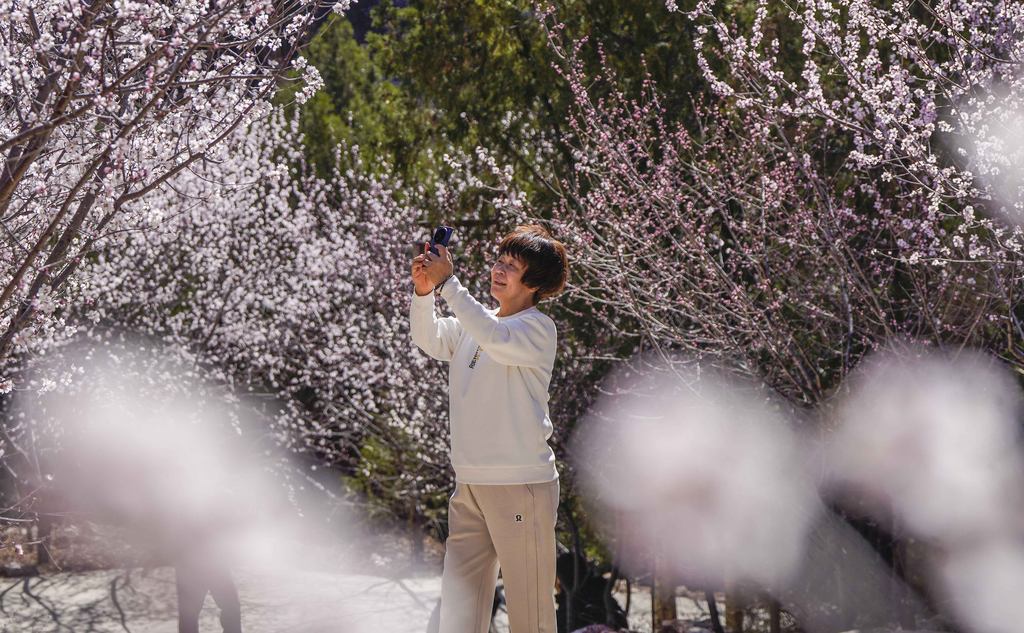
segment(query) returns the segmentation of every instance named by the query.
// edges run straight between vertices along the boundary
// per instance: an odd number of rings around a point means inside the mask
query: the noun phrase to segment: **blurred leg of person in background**
[[[199,633],[199,618],[207,593],[211,593],[220,611],[220,621],[224,633],[241,633],[240,603],[237,590],[229,570],[223,566],[209,562],[179,562],[176,566],[176,582],[179,620],[178,633]]]

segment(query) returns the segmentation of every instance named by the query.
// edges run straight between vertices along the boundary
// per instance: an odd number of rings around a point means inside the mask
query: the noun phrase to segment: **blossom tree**
[[[77,368],[74,353],[83,346],[119,345],[124,336],[147,349],[142,353],[117,352],[117,370],[164,384],[186,378],[196,394],[189,396],[230,403],[240,440],[286,449],[293,459],[280,467],[294,492],[341,477],[368,502],[367,508],[422,533],[443,515],[451,478],[447,457],[447,404],[444,367],[414,349],[408,334],[409,268],[414,251],[430,233],[420,201],[440,209],[476,194],[489,196],[497,209],[511,209],[517,198],[504,189],[508,174],[483,149],[471,156],[454,152],[441,163],[438,190],[407,189],[382,165],[365,165],[356,149],[336,148],[335,170],[324,179],[305,159],[299,121],[278,114],[234,132],[203,161],[168,179],[167,185],[130,204],[139,219],[128,236],[97,250],[67,287],[66,304],[52,316],[59,327],[24,344],[26,358],[68,358],[67,362],[45,362],[44,371],[17,374],[15,390],[26,393],[73,389]],[[62,432],[50,420],[9,416],[0,459],[30,493],[46,472],[33,472],[33,436]],[[483,241],[475,246],[457,244],[461,266],[470,267],[491,244]]]
[[[1018,142],[996,138],[1005,126],[1020,120],[1024,90],[1024,10],[1019,3],[954,0],[931,2],[905,0],[888,4],[811,0],[787,3],[774,10],[766,0],[757,0],[754,21],[748,26],[725,18],[712,0],[700,0],[687,14],[696,29],[695,45],[698,62],[712,91],[742,109],[753,108],[766,113],[780,124],[788,120],[815,120],[823,132],[837,136],[843,143],[845,168],[924,192],[931,215],[960,214],[971,202],[992,200],[994,191],[988,186],[1001,168],[1013,167],[1004,160]],[[779,36],[783,27],[800,34],[800,49],[783,55]],[[994,201],[1019,214],[1024,208],[1019,189],[1008,199]]]
[[[626,94],[614,72],[591,73],[580,60],[584,42],[568,41],[561,26],[549,32],[575,103],[569,121],[575,173],[562,181],[563,203],[556,221],[579,255],[575,291],[594,320],[678,371],[677,363],[716,365],[769,385],[792,406],[814,408],[830,423],[831,398],[860,359],[893,338],[928,344],[985,348],[1019,369],[1024,365],[1019,297],[1022,247],[1019,211],[1020,100],[1024,23],[1019,3],[957,2],[836,2],[824,1],[719,5],[713,2],[686,3],[707,92],[694,96],[692,109],[681,113],[662,106],[673,87],[647,82],[640,92]],[[901,547],[883,525],[876,543],[889,549],[894,572],[902,574]],[[726,464],[735,457],[726,446],[720,456]]]
[[[947,2],[926,29],[919,24],[895,32],[886,25],[902,24],[904,2],[884,10],[857,3],[848,12],[829,9],[831,3],[813,3],[770,21],[768,3],[761,2],[751,35],[738,34],[735,21],[718,16],[708,2],[688,14],[696,21],[698,55],[711,91],[696,99],[690,122],[661,107],[662,88],[648,81],[641,96],[618,91],[613,73],[593,78],[579,61],[581,42],[565,42],[556,26],[551,35],[576,104],[570,119],[576,171],[567,181],[559,231],[574,237],[585,273],[578,290],[596,316],[639,345],[656,347],[669,360],[675,353],[715,362],[766,382],[797,404],[821,403],[862,355],[881,342],[897,336],[986,347],[1021,367],[1021,330],[1016,309],[1021,255],[1020,226],[981,212],[994,202],[983,174],[999,158],[989,143],[985,161],[960,161],[953,133],[984,140],[984,130],[967,115],[989,101],[982,92],[997,81],[1008,81],[1020,55],[1021,14],[1016,5],[1000,4],[982,11]],[[789,75],[769,34],[786,19],[803,20],[806,62],[802,81]],[[966,38],[956,29],[972,21],[985,21]],[[954,96],[953,85],[970,87]]]
[[[0,115],[0,222],[4,247],[0,256],[0,359],[15,354],[28,339],[55,327],[52,314],[64,301],[60,293],[84,259],[110,235],[120,235],[145,220],[135,202],[166,185],[176,175],[214,157],[212,151],[239,127],[268,114],[269,100],[285,78],[297,76],[306,84],[298,97],[307,98],[320,84],[318,73],[298,55],[317,22],[332,5],[319,0],[288,2],[156,2],[60,0],[30,0],[11,4],[1,11],[5,27],[0,37]],[[332,6],[342,12],[351,2],[344,0]]]

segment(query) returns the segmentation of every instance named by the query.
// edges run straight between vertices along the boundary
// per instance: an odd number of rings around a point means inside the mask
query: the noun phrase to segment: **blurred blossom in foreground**
[[[95,352],[60,359],[80,370],[51,390],[28,396],[21,403],[31,419],[52,431],[54,486],[73,508],[87,517],[124,526],[137,544],[176,559],[188,553],[232,559],[262,557],[264,548],[239,552],[251,529],[265,524],[282,497],[259,464],[240,448],[247,440],[238,434],[238,424],[203,385],[191,385],[183,375],[167,367],[141,367],[136,363],[148,355],[127,349]]]
[[[276,618],[297,630],[338,630],[346,607],[321,598],[330,585],[318,580],[317,569],[337,574],[360,545],[352,526],[337,510],[311,480],[303,480],[302,469],[275,451],[266,421],[228,392],[197,380],[157,350],[124,346],[67,352],[39,361],[40,376],[51,388],[19,394],[18,408],[45,440],[51,492],[72,521],[86,520],[112,525],[147,559],[175,566],[180,590],[186,577],[191,592],[204,590],[203,582],[214,582],[227,594],[225,575],[244,568],[248,573],[248,590],[267,593],[266,588],[286,586],[295,596],[274,613]]]
[[[1024,602],[1019,597],[1024,584],[1024,550],[1019,539],[1015,542],[999,540],[978,543],[973,546],[954,548],[938,566],[942,582],[942,590],[948,603],[961,621],[967,624],[971,633],[1020,633],[1024,624]]]
[[[1012,528],[1022,511],[1021,496],[1024,491],[1017,426],[1022,411],[1019,391],[1012,378],[995,360],[964,352],[957,359],[940,353],[918,351],[899,356],[891,354],[865,360],[861,371],[853,377],[850,392],[838,410],[839,426],[827,452],[832,486],[856,490],[866,497],[875,516],[888,520],[892,511],[915,534],[952,546],[971,538],[986,538]]]
[[[950,354],[912,349],[901,354],[889,353],[867,360],[852,381],[851,391],[839,408],[839,426],[827,452],[831,466],[830,486],[835,490],[855,493],[880,521],[892,520],[929,544],[932,552],[930,583],[965,629],[974,633],[1018,633],[1024,621],[1024,605],[1017,596],[1024,585],[1024,502],[1024,470],[1018,429],[1022,412],[1020,392],[1012,376],[993,358],[972,353]]]
[[[715,586],[726,580],[751,580],[769,588],[787,583],[801,563],[805,539],[821,509],[815,491],[804,475],[798,442],[767,395],[733,383],[710,372],[681,375],[665,371],[633,378],[622,371],[610,381],[613,391],[595,406],[575,440],[572,457],[588,496],[595,502],[600,520],[616,536],[626,562],[639,568],[649,563],[649,554],[656,550],[678,575],[701,586]]]

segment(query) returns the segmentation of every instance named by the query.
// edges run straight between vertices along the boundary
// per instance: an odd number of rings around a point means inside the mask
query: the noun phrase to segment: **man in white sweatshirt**
[[[449,362],[450,454],[457,484],[449,503],[449,528],[442,583],[440,633],[487,633],[495,584],[500,566],[512,633],[554,633],[556,629],[554,594],[555,574],[555,526],[559,489],[554,454],[547,442],[553,430],[548,413],[548,390],[556,352],[556,324],[535,306],[540,300],[559,294],[567,281],[568,265],[564,247],[539,225],[519,226],[502,240],[490,276],[490,293],[500,307],[488,309],[473,298],[455,275],[451,256],[442,245],[437,255],[429,252],[427,243],[411,265],[414,288],[410,318],[413,343],[433,358]],[[455,317],[437,318],[433,295],[444,298]]]

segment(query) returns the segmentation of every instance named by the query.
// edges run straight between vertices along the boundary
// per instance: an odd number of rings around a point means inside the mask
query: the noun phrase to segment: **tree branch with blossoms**
[[[296,98],[305,99],[320,86],[319,74],[298,55],[317,22],[333,5],[322,1],[182,3],[39,0],[8,7],[4,21],[8,26],[0,36],[0,95],[0,148],[4,153],[0,176],[0,223],[8,247],[0,260],[0,358],[16,354],[22,343],[47,324],[66,284],[83,258],[94,252],[100,235],[112,227],[122,234],[141,220],[126,205],[152,192],[197,161],[212,159],[212,150],[238,128],[267,115],[271,98],[281,82],[293,80],[295,70],[305,85]],[[349,3],[343,1],[332,8],[342,12]]]
[[[895,336],[935,343],[987,347],[1021,367],[1020,343],[1013,325],[1013,288],[1019,286],[1020,230],[987,217],[970,216],[970,206],[981,194],[958,198],[956,185],[976,175],[956,164],[929,170],[944,158],[930,143],[919,142],[923,121],[907,139],[895,139],[885,160],[860,161],[875,142],[867,122],[840,126],[846,115],[856,111],[856,90],[848,99],[819,97],[817,79],[787,100],[787,70],[741,52],[767,39],[767,5],[761,4],[753,35],[747,39],[703,2],[691,15],[727,42],[718,51],[726,61],[710,63],[704,38],[698,42],[711,94],[695,98],[692,119],[675,117],[661,106],[662,87],[647,80],[640,95],[624,95],[613,72],[588,73],[579,57],[584,42],[565,41],[557,24],[549,24],[551,41],[575,100],[569,123],[575,172],[561,186],[566,193],[555,221],[558,232],[571,238],[580,254],[578,265],[584,273],[574,289],[604,324],[632,338],[637,346],[662,350],[664,358],[701,359],[768,383],[792,402],[810,406],[827,398],[864,353]],[[868,89],[867,61],[856,57],[864,95],[889,90],[892,74],[880,73]],[[882,109],[916,120],[890,103],[874,102]],[[880,130],[881,111],[871,125]],[[929,105],[905,109],[928,112]]]

